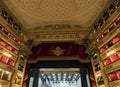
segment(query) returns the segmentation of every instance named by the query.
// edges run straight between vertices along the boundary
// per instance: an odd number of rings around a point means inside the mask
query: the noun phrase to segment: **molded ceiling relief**
[[[3,0],[3,1],[5,4],[18,19],[24,26],[27,29],[35,28],[40,26],[43,23],[49,22],[49,23],[53,22],[55,23],[61,21],[68,23],[76,23],[83,26],[88,27],[88,26],[90,27],[91,25],[101,12],[102,10],[103,12],[104,7],[109,4],[110,1],[108,0],[89,0]]]
[[[62,18],[75,15],[76,13],[77,15],[79,11],[80,13],[83,12],[91,6],[92,4],[96,2],[96,0],[28,0],[30,1],[26,0],[16,0],[13,2],[19,6],[19,7],[23,9],[27,12],[33,15],[38,16],[42,18],[44,17],[47,18],[51,18],[55,19],[56,18]]]

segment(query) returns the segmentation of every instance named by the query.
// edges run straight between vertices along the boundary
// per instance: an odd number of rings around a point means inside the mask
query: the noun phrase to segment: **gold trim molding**
[[[59,56],[61,57],[40,57],[36,59],[30,59],[29,58],[28,63],[37,63],[38,61],[42,61],[55,60],[59,60],[57,61],[64,60],[77,60],[83,63],[89,63],[91,61],[88,59],[83,59],[79,57],[65,57]]]

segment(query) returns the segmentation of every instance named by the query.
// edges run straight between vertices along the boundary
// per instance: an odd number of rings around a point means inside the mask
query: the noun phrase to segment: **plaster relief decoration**
[[[111,0],[0,0],[4,2],[4,3],[16,17],[21,23],[25,28],[26,29],[33,29],[37,27],[38,27],[44,23],[50,23],[56,21],[62,21],[66,23],[76,23],[86,27],[90,27],[94,22],[95,20],[103,10],[104,9],[106,5],[108,5]],[[58,29],[61,27],[58,25],[56,25],[55,28]],[[32,18],[32,22],[31,20]]]
[[[44,29],[62,29],[66,28],[67,29],[71,28],[71,25],[67,24],[57,24],[53,25],[46,25],[45,24]]]
[[[64,50],[59,47],[57,47],[54,49],[50,51],[54,53],[53,54],[57,55],[55,56],[59,56],[63,54],[64,54]]]
[[[97,0],[84,0],[86,1],[82,0],[28,0],[30,1],[26,0],[15,0],[17,1],[13,1],[12,3],[17,4],[20,8],[29,13],[35,16],[45,18],[43,17],[52,18],[59,18],[57,19],[61,18],[70,17],[75,15],[79,13],[79,12],[83,12],[91,6],[93,5],[93,3]]]

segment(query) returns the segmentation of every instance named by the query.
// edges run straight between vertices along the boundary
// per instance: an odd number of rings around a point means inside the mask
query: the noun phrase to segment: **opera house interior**
[[[0,87],[120,87],[120,0],[0,0]]]

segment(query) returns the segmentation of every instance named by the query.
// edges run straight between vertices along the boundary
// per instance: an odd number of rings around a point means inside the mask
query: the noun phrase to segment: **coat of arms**
[[[51,50],[53,53],[54,54],[57,56],[59,56],[65,53],[62,53],[65,51],[59,47],[54,48],[56,49]]]

